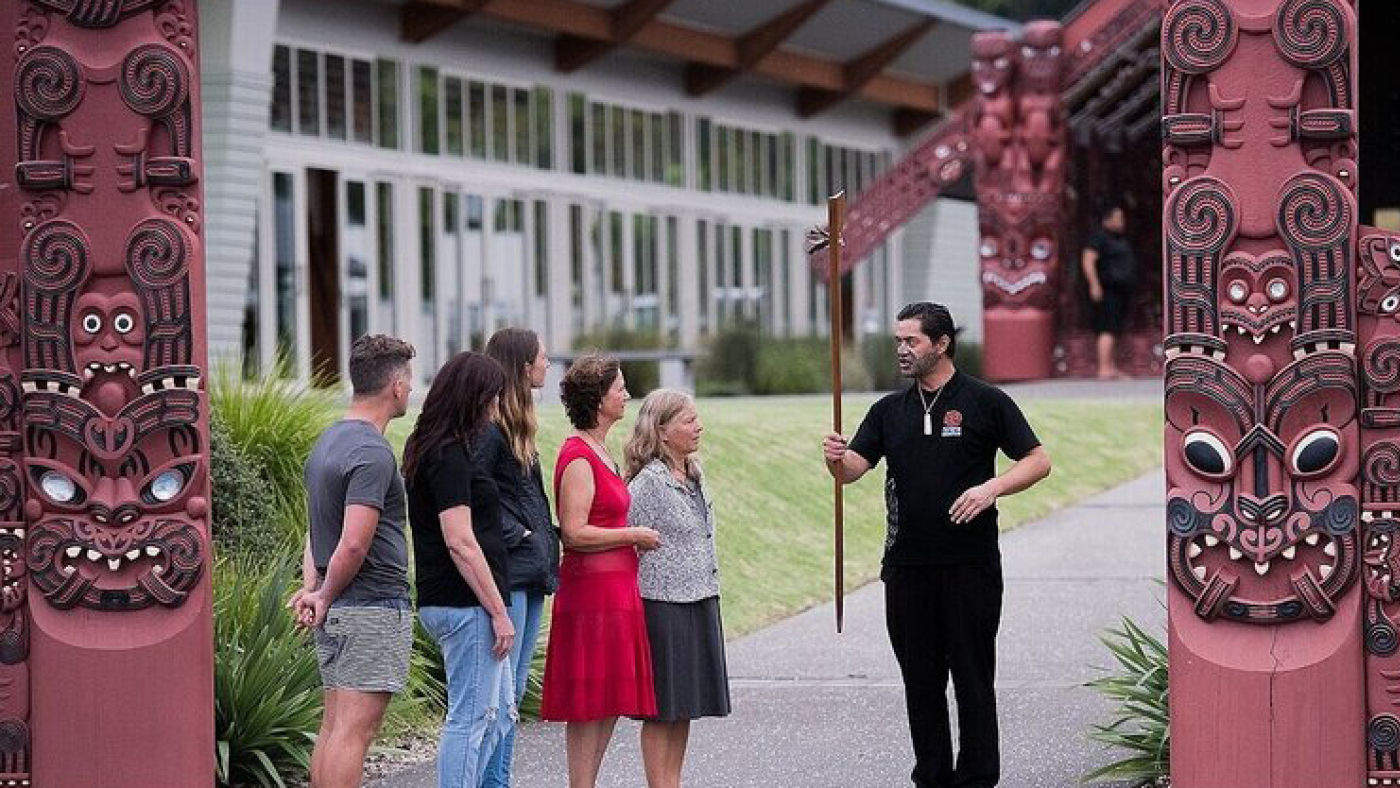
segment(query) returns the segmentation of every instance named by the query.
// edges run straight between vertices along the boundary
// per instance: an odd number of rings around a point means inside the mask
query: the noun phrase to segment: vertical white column
[[[678,217],[678,289],[680,328],[680,344],[683,349],[694,350],[699,345],[699,268],[697,216],[682,213]]]

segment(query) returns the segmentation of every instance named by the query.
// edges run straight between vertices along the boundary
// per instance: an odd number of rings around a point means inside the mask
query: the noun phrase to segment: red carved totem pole
[[[978,96],[972,131],[976,149],[976,186],[981,240],[979,250],[984,300],[984,372],[990,380],[1003,381],[1050,378],[1055,335],[1054,306],[1059,275],[1061,228],[1066,219],[1064,210],[1066,126],[1061,105],[1062,29],[1056,22],[1033,22],[1027,25],[1019,45],[1005,32],[978,33],[973,39],[973,80]]]
[[[1166,271],[1166,443],[1173,784],[1177,788],[1310,788],[1366,785],[1366,691],[1363,619],[1361,515],[1371,487],[1358,488],[1366,421],[1360,408],[1354,274],[1357,238],[1355,105],[1356,9],[1350,0],[1176,0],[1166,13],[1162,29],[1164,244]],[[1396,467],[1379,458],[1365,474],[1393,478]]]
[[[214,781],[207,404],[203,388],[206,348],[201,220],[199,80],[194,0],[6,0],[0,18],[15,35],[8,75],[14,111],[3,114],[6,172],[14,175],[3,191],[6,250],[0,260],[0,546],[4,585],[0,612],[0,785],[33,785],[39,788],[198,788]]]

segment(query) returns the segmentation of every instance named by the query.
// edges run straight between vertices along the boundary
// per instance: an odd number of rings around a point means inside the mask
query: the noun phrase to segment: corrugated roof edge
[[[1014,21],[944,0],[873,0],[878,3],[921,13],[964,28],[975,30],[1005,29],[1014,32],[1019,32],[1022,25]]]

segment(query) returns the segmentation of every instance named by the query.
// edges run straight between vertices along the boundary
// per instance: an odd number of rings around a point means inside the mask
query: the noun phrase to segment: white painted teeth
[[[140,557],[141,553],[140,549],[134,549],[124,554],[128,561],[135,561]]]
[[[1316,546],[1319,541],[1319,535],[1315,533],[1309,534],[1305,537],[1305,543],[1311,546]]]
[[[1335,542],[1330,541],[1324,546],[1323,550],[1324,554],[1330,557],[1335,557],[1337,552]]]
[[[1271,328],[1270,332],[1276,334],[1281,330],[1282,326],[1280,323],[1280,325],[1276,325]]]
[[[70,558],[78,558],[82,553],[82,548],[79,546],[69,546],[64,553]]]
[[[1296,547],[1291,546],[1283,550],[1281,554],[1284,559],[1289,560],[1294,560],[1296,553]]]
[[[1195,566],[1192,570],[1197,579],[1204,582],[1206,579],[1206,568],[1203,566]]]
[[[117,558],[109,558],[106,563],[111,571],[119,571],[121,564],[121,559]]]
[[[87,559],[94,562],[101,560],[102,556],[97,550],[89,549],[86,554]]]
[[[152,557],[159,555],[160,551],[157,547],[153,546],[147,546],[145,549],[146,555]]]
[[[1187,554],[1189,558],[1195,558],[1200,556],[1203,552],[1203,548],[1198,544],[1191,542],[1188,546]]]
[[[1259,576],[1264,576],[1269,570],[1270,566],[1270,562],[1254,563],[1254,569]]]
[[[1252,337],[1254,344],[1259,345],[1263,342],[1264,336],[1262,335],[1255,335]],[[1278,328],[1275,327],[1275,334]]]
[[[1325,580],[1329,578],[1333,572],[1334,567],[1330,565],[1324,565],[1319,568],[1319,575],[1322,580]]]
[[[1233,546],[1229,548],[1229,556],[1231,560],[1238,560],[1243,557],[1242,552]]]
[[[164,567],[160,565],[156,565],[153,569],[153,574],[159,575],[163,573]]]
[[[1219,539],[1216,537],[1211,535],[1207,535],[1203,538],[1205,542],[1208,547],[1216,547],[1219,543]]]

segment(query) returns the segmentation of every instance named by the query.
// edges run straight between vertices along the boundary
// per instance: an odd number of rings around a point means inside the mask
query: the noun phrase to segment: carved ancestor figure
[[[1356,477],[1369,470],[1356,360],[1357,332],[1353,263],[1356,240],[1354,106],[1355,11],[1347,0],[1177,0],[1167,12],[1162,30],[1164,240],[1167,275],[1166,445],[1173,784],[1179,788],[1348,786],[1365,784],[1361,590],[1355,580],[1363,558],[1360,520],[1369,488]]]
[[[5,119],[17,189],[0,196],[19,233],[11,255],[18,267],[0,274],[0,540],[0,785],[210,786],[213,772],[207,402],[203,387],[205,360],[203,242],[200,232],[198,72],[193,4],[185,0],[14,0],[0,12],[17,32],[9,76],[15,111]]]
[[[978,33],[973,39],[973,79],[978,92],[973,138],[977,148],[977,186],[980,234],[979,254],[984,298],[985,373],[992,380],[1040,379],[1050,377],[1054,336],[1054,307],[1063,211],[1065,128],[1060,107],[1061,27],[1057,22],[1038,22],[1028,25],[1020,46],[1005,32]]]

